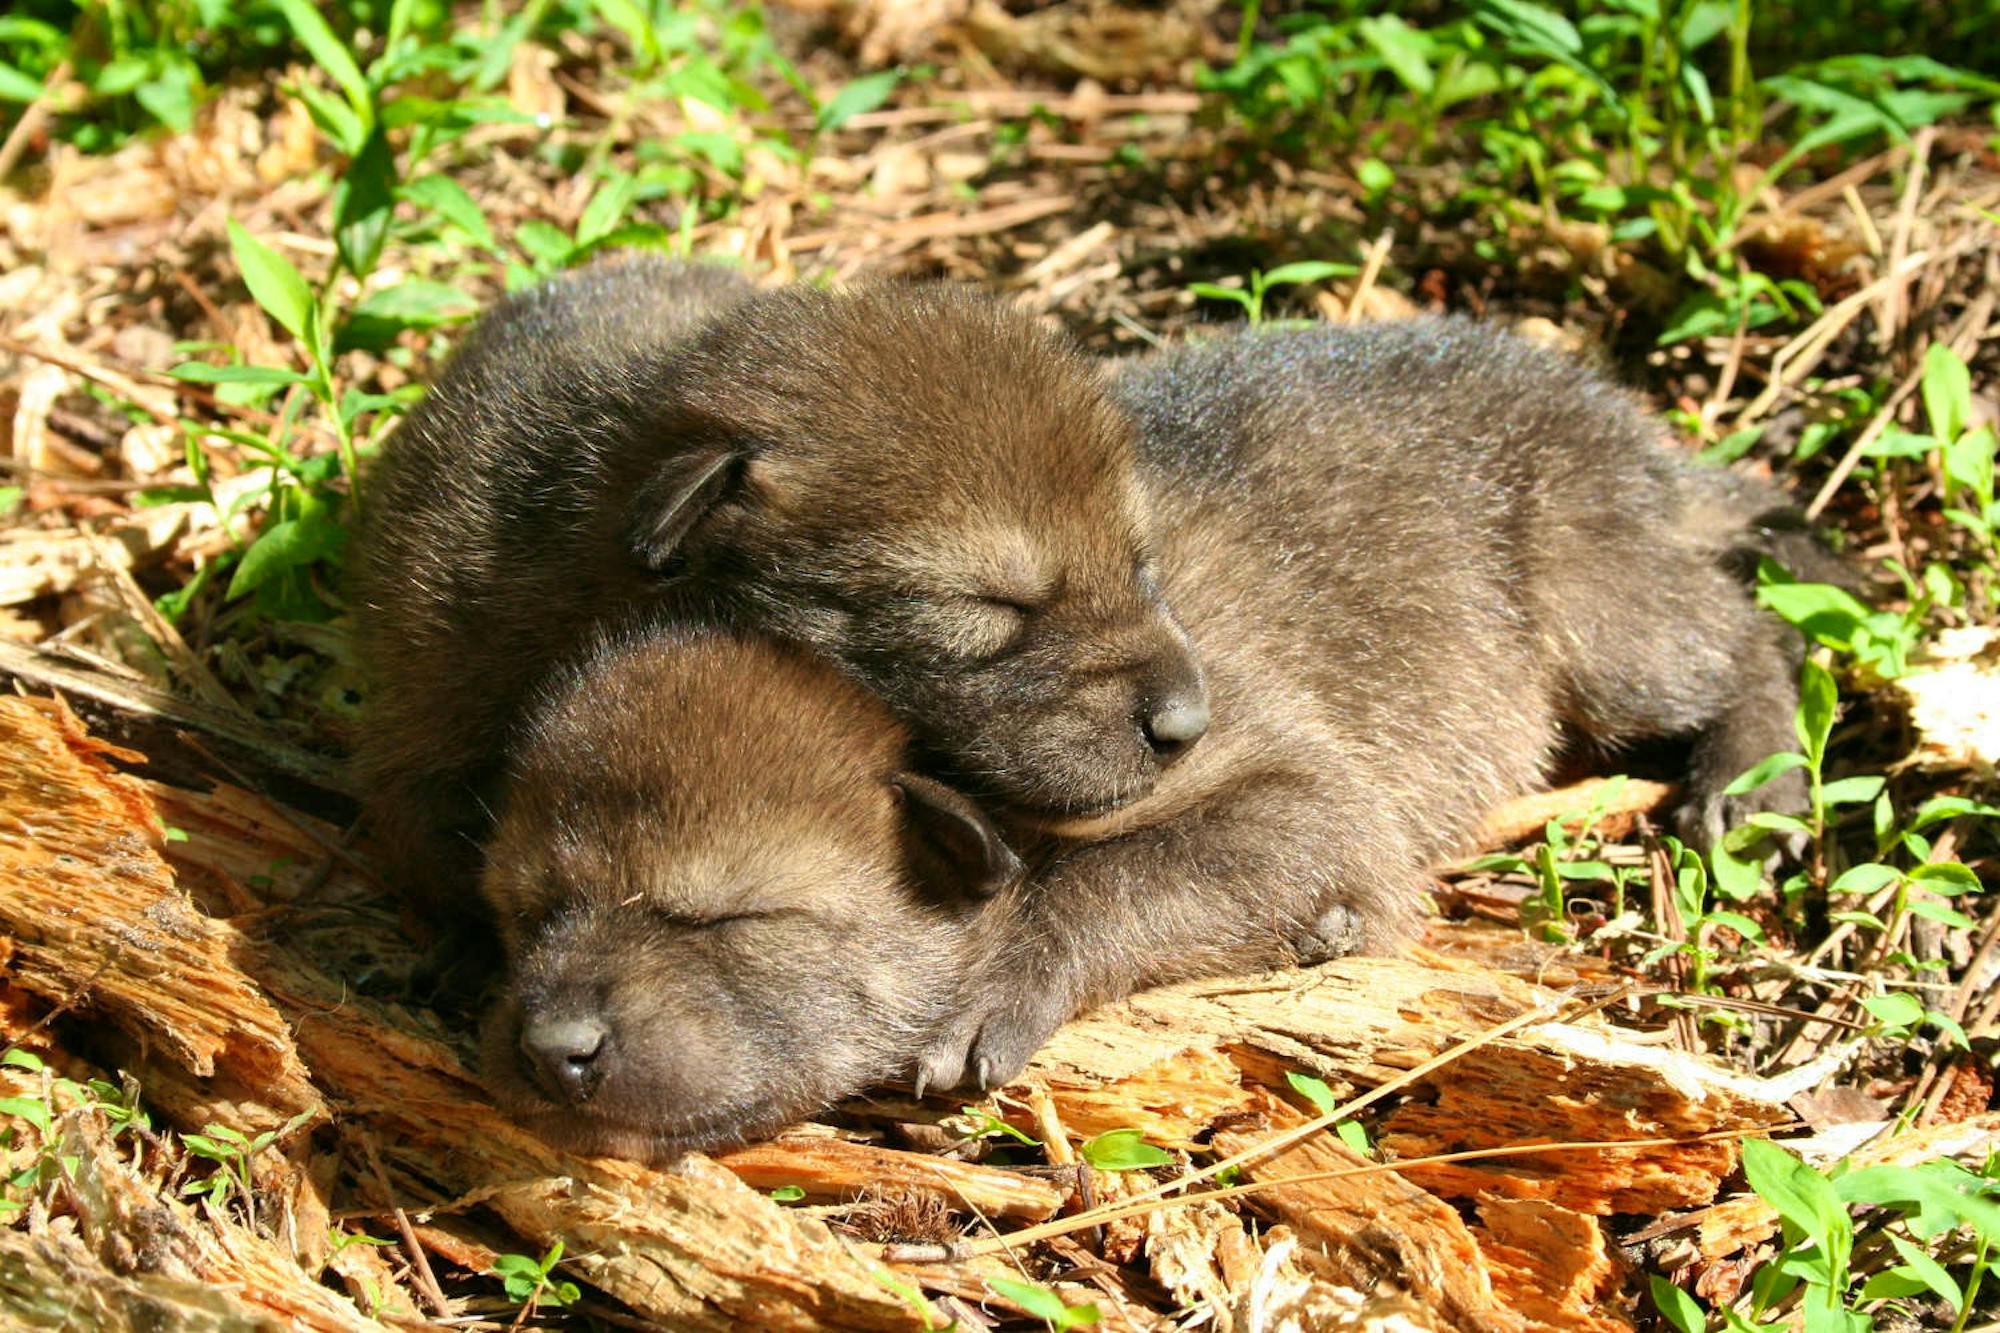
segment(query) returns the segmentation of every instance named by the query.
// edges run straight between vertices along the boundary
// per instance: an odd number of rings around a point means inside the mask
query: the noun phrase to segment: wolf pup
[[[964,797],[908,770],[908,736],[878,701],[830,667],[792,649],[714,631],[667,630],[608,637],[536,695],[508,768],[482,886],[508,962],[508,978],[485,1022],[483,1073],[504,1107],[553,1143],[578,1151],[658,1160],[771,1130],[908,1069],[912,1050],[946,1016],[962,972],[972,907],[1021,869],[993,827]]]
[[[1152,575],[1153,525],[1137,479],[1134,431],[1089,359],[1001,303],[960,290],[879,286],[840,296],[798,287],[757,294],[714,271],[641,258],[596,268],[517,296],[485,317],[394,437],[367,484],[357,565],[359,646],[371,687],[357,758],[371,817],[410,891],[447,923],[464,910],[507,733],[531,688],[597,627],[639,620],[765,630],[836,660],[914,730],[927,765],[1010,805],[1056,814],[1101,812],[1142,796],[1206,728],[1207,700],[1200,666]]]
[[[1575,362],[1496,330],[1456,319],[1227,337],[1149,357],[1118,376],[1114,393],[1138,424],[1163,586],[1203,657],[1214,718],[1204,742],[1139,801],[1096,817],[1042,820],[1036,846],[1015,838],[1035,873],[988,908],[978,928],[971,1003],[932,1040],[919,1065],[923,1082],[995,1085],[1012,1077],[1059,1022],[1084,1007],[1160,982],[1348,951],[1393,948],[1416,918],[1425,868],[1456,851],[1492,802],[1536,785],[1567,736],[1610,748],[1644,736],[1691,736],[1694,762],[1678,827],[1701,846],[1755,810],[1804,803],[1797,772],[1744,797],[1725,793],[1729,781],[1772,752],[1788,748],[1796,695],[1789,631],[1759,611],[1729,565],[1760,537],[1749,529],[1758,501],[1683,471],[1630,396]]]

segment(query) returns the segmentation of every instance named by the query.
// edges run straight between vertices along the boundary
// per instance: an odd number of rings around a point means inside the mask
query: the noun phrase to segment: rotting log
[[[51,1220],[39,1201],[30,1207],[27,1231],[0,1231],[0,1325],[7,1328],[120,1329],[264,1329],[306,1333],[383,1333],[383,1326],[316,1281],[297,1261],[293,1248],[245,1225],[233,1205],[186,1201],[162,1185],[165,1164],[154,1157],[142,1174],[135,1146],[122,1147],[100,1108],[81,1102],[59,1112],[45,1128],[32,1131],[28,1151],[60,1159],[64,1214]],[[266,1218],[266,1229],[284,1233],[287,1219]]]
[[[1143,993],[1063,1028],[1030,1067],[1029,1077],[1044,1080],[1066,1124],[1119,1120],[1170,1142],[1187,1131],[1185,1115],[1159,1112],[1146,1096],[1121,1101],[1125,1087],[1145,1089],[1201,1052],[1224,1051],[1255,1081],[1278,1087],[1293,1069],[1321,1077],[1341,1096],[1380,1084],[1438,1055],[1459,1038],[1539,1008],[1555,1016],[1556,993],[1492,971],[1443,970],[1408,959],[1343,959],[1308,971],[1191,983]],[[1382,1123],[1382,1145],[1398,1159],[1517,1144],[1675,1138],[1764,1127],[1790,1119],[1785,1102],[1798,1088],[1729,1073],[1700,1058],[1639,1042],[1606,1024],[1547,1022],[1482,1046],[1417,1084]],[[1409,1178],[1441,1196],[1543,1199],[1583,1213],[1656,1212],[1709,1200],[1736,1162],[1733,1143],[1715,1142],[1630,1150],[1586,1150],[1409,1168]]]
[[[167,1057],[149,1061],[157,1076],[181,1083],[184,1104],[195,1128],[217,1119],[249,1132],[273,1128],[302,1113],[319,1118],[325,1108],[294,1048],[286,1022],[235,963],[244,941],[233,928],[200,912],[160,855],[161,826],[142,782],[113,770],[110,759],[139,757],[95,742],[61,703],[0,697],[0,980],[56,1005],[77,1002],[110,1021],[132,1046]]]
[[[768,1190],[788,1185],[799,1188],[808,1199],[852,1201],[871,1189],[892,1193],[928,1192],[941,1194],[950,1202],[985,1216],[1036,1222],[1052,1216],[1063,1203],[1064,1191],[1024,1174],[939,1157],[893,1150],[826,1137],[792,1136],[725,1151],[714,1160],[753,1188]]]
[[[1258,1207],[1268,1209],[1302,1236],[1301,1258],[1306,1269],[1340,1285],[1368,1292],[1383,1287],[1403,1292],[1434,1313],[1443,1327],[1463,1333],[1527,1333],[1538,1326],[1510,1308],[1496,1290],[1476,1239],[1454,1208],[1389,1171],[1327,1179],[1297,1180],[1293,1178],[1365,1166],[1367,1161],[1331,1134],[1317,1134],[1244,1166],[1250,1180],[1284,1182],[1255,1196]],[[1260,1092],[1254,1106],[1269,1125],[1282,1132],[1305,1122],[1305,1115],[1271,1095]],[[1269,1134],[1224,1129],[1216,1134],[1216,1148],[1231,1156],[1258,1146]]]

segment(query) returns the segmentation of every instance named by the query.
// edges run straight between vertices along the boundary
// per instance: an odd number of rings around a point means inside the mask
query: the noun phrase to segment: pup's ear
[[[630,507],[628,539],[636,557],[647,568],[659,573],[670,564],[679,545],[691,529],[718,504],[740,489],[748,451],[719,448],[695,451],[666,461],[640,485]]]
[[[1015,882],[1024,872],[1024,865],[983,811],[964,795],[934,780],[911,773],[898,774],[891,782],[904,795],[905,827],[913,864],[922,880],[942,896],[991,896]]]

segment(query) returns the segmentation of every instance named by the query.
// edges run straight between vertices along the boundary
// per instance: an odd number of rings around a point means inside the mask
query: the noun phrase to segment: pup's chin
[[[505,1013],[490,1020],[482,1040],[483,1084],[503,1113],[553,1147],[576,1155],[615,1157],[663,1167],[693,1152],[703,1152],[768,1136],[830,1104],[831,1098],[803,1105],[795,1100],[752,1096],[726,1101],[695,1114],[671,1112],[667,1094],[652,1098],[629,1086],[574,1106],[552,1101],[514,1067],[513,1050],[519,1026]]]
[[[742,1117],[732,1114],[718,1114],[668,1124],[631,1122],[591,1113],[588,1108],[550,1107],[532,1110],[517,1107],[508,1111],[514,1119],[553,1147],[574,1155],[619,1158],[666,1168],[691,1153],[707,1152],[767,1137],[795,1122],[804,1114],[772,1109]]]
[[[1146,774],[1109,791],[1084,795],[1053,794],[1039,790],[1028,790],[997,793],[1011,811],[1027,823],[1053,831],[1060,831],[1067,822],[1101,819],[1132,807],[1152,795],[1158,784],[1157,774]]]

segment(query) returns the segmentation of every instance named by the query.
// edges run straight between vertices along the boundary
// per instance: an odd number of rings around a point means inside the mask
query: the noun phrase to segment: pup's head
[[[1019,874],[1020,866],[977,809],[954,792],[902,771],[904,735],[879,704],[825,666],[759,642],[707,635],[649,637],[606,646],[533,716],[516,750],[482,888],[500,927],[509,980],[484,1032],[486,1081],[508,1110],[551,1141],[576,1151],[658,1160],[775,1128],[907,1069],[910,1051],[957,998],[964,922],[982,897]]]
[[[631,481],[635,502],[625,521],[633,555],[662,576],[733,589],[738,612],[841,661],[892,707],[947,772],[1006,803],[1073,814],[1108,808],[1149,792],[1161,767],[1199,739],[1208,721],[1199,665],[1151,575],[1149,520],[1136,475],[1131,425],[1105,394],[1097,368],[1028,318],[988,299],[944,288],[872,288],[841,297],[797,288],[749,300],[663,368],[659,426],[669,446]]]

